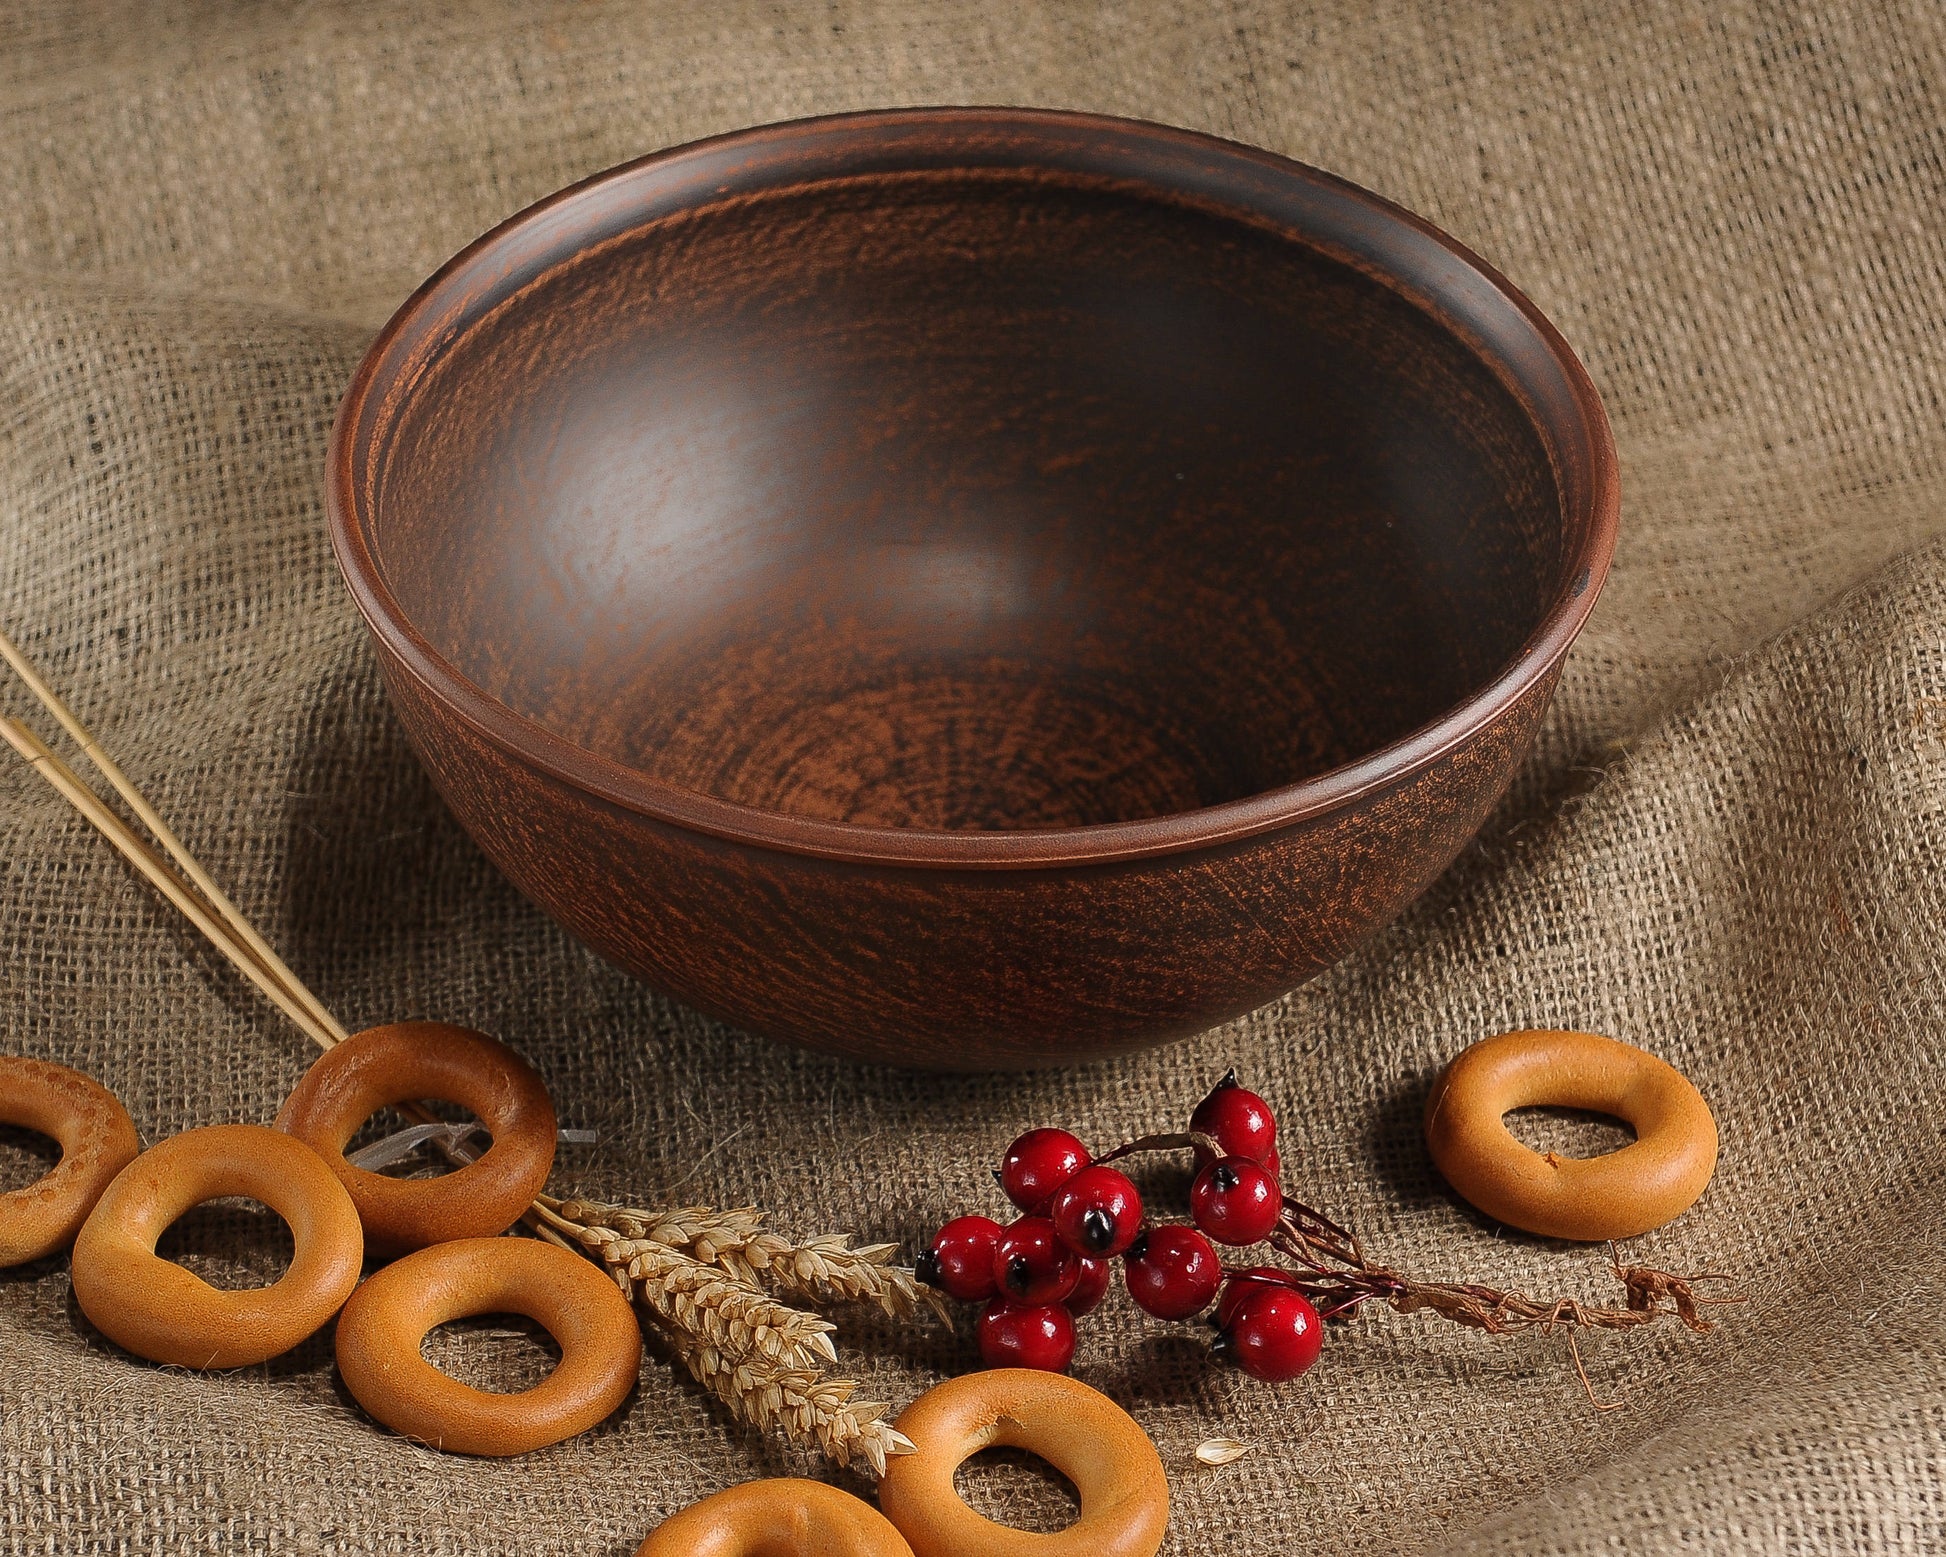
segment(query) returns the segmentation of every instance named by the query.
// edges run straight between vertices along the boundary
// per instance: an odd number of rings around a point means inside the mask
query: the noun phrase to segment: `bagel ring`
[[[1070,1377],[1041,1370],[1002,1368],[968,1374],[939,1384],[908,1407],[895,1424],[918,1448],[891,1460],[880,1486],[880,1507],[919,1557],[1153,1557],[1166,1530],[1169,1502],[1167,1481],[1159,1455],[1141,1427],[1110,1399]],[[1005,1445],[1029,1450],[1065,1474],[1080,1494],[1081,1514],[1075,1523],[1056,1533],[1027,1532],[994,1523],[969,1509],[955,1487],[954,1476],[965,1459],[985,1448]]]
[[[824,1483],[800,1478],[769,1478],[742,1483],[703,1499],[666,1519],[639,1547],[634,1557],[913,1557],[912,1550],[895,1526],[863,1500]]]
[[[555,1155],[556,1117],[541,1077],[513,1050],[487,1035],[445,1023],[413,1021],[368,1028],[343,1041],[319,1057],[286,1100],[274,1123],[323,1156],[354,1199],[372,1252],[388,1256],[439,1243],[501,1233],[514,1223],[544,1187]],[[492,1145],[478,1159],[442,1176],[428,1179],[394,1178],[352,1166],[343,1156],[344,1147],[363,1123],[382,1107],[422,1098],[459,1103],[477,1115],[492,1135]]]
[[[642,1344],[640,1329],[629,1303],[612,1279],[590,1261],[561,1247],[524,1238],[482,1237],[434,1245],[399,1259],[367,1279],[342,1310],[336,1332],[337,1361],[345,1386],[372,1417],[403,1435],[442,1450],[484,1456],[510,1456],[552,1444],[591,1428],[618,1407],[637,1381]],[[427,1332],[448,1321],[488,1313],[518,1313],[539,1322],[561,1346],[562,1359],[545,1380],[529,1390],[504,1394],[477,1390],[436,1369],[420,1353]]]
[[[71,1264],[72,1290],[86,1317],[118,1346],[153,1361],[201,1369],[228,1369],[262,1362],[292,1349],[318,1330],[351,1294],[362,1264],[362,1234],[352,1202],[322,1160],[300,1142],[265,1126],[237,1124],[190,1130],[154,1145],[121,1172],[104,1192],[75,1241]],[[296,1250],[283,1277],[265,1288],[222,1291],[154,1252],[157,1239],[182,1213],[205,1201],[233,1194],[254,1197],[280,1214],[292,1230]]]
[[[111,1180],[140,1153],[140,1142],[128,1112],[113,1094],[86,1074],[57,1063],[22,1057],[0,1057],[0,1121],[51,1137],[62,1147],[59,1162],[36,1182],[0,1196],[0,1269],[40,1258],[69,1246]]]
[[[1580,1032],[1537,1030],[1508,1033],[1473,1044],[1449,1063],[1428,1100],[1425,1130],[1433,1161],[1457,1193],[1498,1222],[1539,1234],[1581,1242],[1634,1237],[1669,1222],[1696,1201],[1712,1175],[1718,1152],[1717,1128],[1706,1102],[1686,1077],[1658,1057],[1620,1041]],[[1502,1119],[1509,1110],[1538,1105],[1566,1106],[1613,1115],[1632,1125],[1638,1139],[1613,1152],[1585,1159],[1535,1152],[1514,1138]]]

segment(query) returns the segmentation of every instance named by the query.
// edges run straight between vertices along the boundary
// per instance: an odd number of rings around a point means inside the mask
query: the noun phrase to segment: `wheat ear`
[[[925,1308],[950,1323],[941,1293],[919,1282],[911,1270],[891,1263],[898,1246],[888,1243],[852,1247],[850,1235],[828,1232],[796,1244],[765,1227],[761,1213],[749,1207],[726,1210],[692,1206],[647,1210],[584,1200],[561,1201],[557,1209],[576,1222],[613,1227],[626,1238],[649,1241],[685,1252],[701,1264],[717,1266],[750,1286],[767,1285],[779,1295],[817,1304],[856,1303],[875,1307],[895,1319],[906,1320]]]
[[[727,1405],[737,1418],[763,1430],[779,1429],[824,1451],[841,1465],[863,1463],[882,1475],[888,1457],[912,1451],[911,1442],[884,1420],[885,1404],[854,1401],[856,1381],[825,1376],[824,1364],[837,1361],[830,1321],[794,1308],[720,1264],[705,1262],[674,1242],[649,1236],[660,1223],[655,1216],[582,1200],[548,1201],[539,1208],[546,1229],[604,1264],[624,1292],[656,1322],[693,1376]]]

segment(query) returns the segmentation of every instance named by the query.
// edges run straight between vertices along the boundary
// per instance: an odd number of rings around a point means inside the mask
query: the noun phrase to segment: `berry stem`
[[[1705,1332],[1714,1327],[1700,1310],[1745,1301],[1741,1294],[1715,1296],[1698,1293],[1698,1284],[1732,1280],[1726,1273],[1709,1271],[1680,1275],[1643,1265],[1624,1265],[1617,1244],[1609,1243],[1612,1269],[1626,1292],[1625,1307],[1591,1304],[1567,1296],[1544,1301],[1484,1284],[1424,1282],[1367,1259],[1356,1236],[1313,1209],[1286,1195],[1282,1214],[1269,1242],[1304,1271],[1293,1282],[1326,1319],[1352,1311],[1369,1300],[1382,1300],[1401,1315],[1427,1310],[1453,1322],[1499,1335],[1533,1327],[1549,1334],[1557,1328],[1628,1330],[1671,1314],[1692,1331]]]
[[[1173,1132],[1144,1136],[1130,1141],[1094,1158],[1096,1165],[1106,1164],[1128,1156],[1202,1147],[1217,1156],[1223,1155],[1218,1145],[1211,1137],[1193,1132]]]

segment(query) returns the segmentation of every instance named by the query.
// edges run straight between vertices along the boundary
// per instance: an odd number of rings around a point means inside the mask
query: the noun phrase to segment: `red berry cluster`
[[[1107,1293],[1112,1259],[1122,1257],[1124,1283],[1137,1306],[1162,1319],[1185,1320],[1202,1313],[1219,1294],[1216,1350],[1254,1377],[1274,1382],[1296,1377],[1316,1362],[1322,1340],[1317,1313],[1286,1272],[1266,1267],[1225,1273],[1213,1242],[1244,1248],[1270,1234],[1283,1210],[1274,1115],[1261,1097],[1239,1086],[1233,1071],[1198,1105],[1189,1123],[1198,1165],[1188,1198],[1195,1226],[1146,1225],[1137,1187],[1121,1171],[1093,1160],[1084,1144],[1065,1129],[1043,1128],[1025,1133],[1011,1144],[994,1176],[1022,1215],[1005,1228],[983,1215],[961,1216],[944,1225],[915,1264],[920,1279],[963,1301],[984,1303],[977,1334],[986,1364],[1065,1371],[1076,1348],[1074,1319],[1094,1309]]]
[[[1004,1228],[989,1218],[969,1214],[947,1222],[915,1264],[919,1278],[964,1301],[987,1303],[979,1322],[981,1353],[990,1366],[1022,1366],[1065,1371],[1075,1347],[1074,1318],[1095,1308],[1107,1293],[1111,1258],[1126,1251],[1139,1234],[1143,1214],[1140,1194],[1124,1174],[1092,1163],[1085,1145],[1065,1130],[1039,1129],[1022,1136],[1009,1148],[996,1175],[1008,1198],[1026,1214]]]

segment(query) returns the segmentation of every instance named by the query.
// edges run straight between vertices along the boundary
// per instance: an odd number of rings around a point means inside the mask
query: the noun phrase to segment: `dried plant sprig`
[[[918,1281],[912,1270],[892,1263],[897,1245],[886,1243],[852,1247],[850,1234],[826,1233],[796,1244],[765,1227],[761,1213],[749,1207],[720,1210],[700,1205],[648,1210],[577,1199],[558,1203],[557,1210],[576,1221],[612,1227],[626,1236],[651,1240],[686,1252],[703,1264],[717,1265],[751,1286],[766,1284],[778,1294],[816,1304],[857,1303],[875,1307],[896,1320],[910,1319],[923,1308],[949,1321],[942,1294]]]
[[[1288,1195],[1271,1245],[1303,1268],[1292,1283],[1312,1301],[1324,1319],[1352,1311],[1365,1302],[1379,1298],[1401,1314],[1430,1310],[1453,1322],[1499,1335],[1527,1328],[1550,1332],[1557,1328],[1628,1330],[1672,1315],[1693,1332],[1706,1332],[1715,1326],[1700,1309],[1744,1302],[1741,1294],[1707,1295],[1695,1290],[1699,1284],[1733,1280],[1727,1273],[1709,1271],[1680,1275],[1648,1266],[1623,1264],[1617,1244],[1609,1243],[1612,1269],[1625,1290],[1625,1306],[1590,1304],[1567,1296],[1544,1301],[1485,1284],[1423,1282],[1368,1259],[1355,1235]]]
[[[850,1234],[820,1234],[795,1245],[766,1232],[758,1245],[745,1252],[753,1265],[777,1290],[815,1303],[840,1302],[872,1305],[896,1320],[909,1319],[924,1308],[947,1320],[942,1293],[918,1282],[912,1271],[891,1263],[898,1245],[883,1243],[851,1247]]]
[[[741,1419],[762,1430],[780,1429],[802,1442],[812,1443],[843,1465],[862,1463],[882,1475],[887,1457],[912,1450],[910,1442],[883,1421],[884,1404],[855,1401],[856,1381],[827,1376],[823,1365],[837,1360],[830,1321],[794,1308],[722,1264],[706,1263],[693,1251],[741,1250],[727,1230],[755,1231],[756,1212],[745,1210],[720,1217],[704,1208],[683,1208],[666,1215],[582,1200],[548,1201],[535,1208],[547,1230],[604,1264],[624,1292],[654,1320],[692,1373]],[[724,1234],[722,1248],[711,1240],[711,1231]]]
[[[684,1345],[678,1340],[675,1350],[690,1373],[741,1418],[764,1430],[780,1430],[799,1441],[813,1444],[842,1467],[860,1462],[878,1476],[884,1476],[889,1458],[913,1452],[917,1446],[883,1418],[888,1407],[881,1403],[854,1401],[855,1381],[829,1378],[814,1370],[794,1369],[762,1357],[734,1359],[707,1345]]]
[[[817,1368],[838,1358],[829,1334],[837,1328],[827,1319],[786,1305],[757,1288],[652,1240],[614,1240],[602,1243],[597,1251],[603,1262],[624,1272],[637,1286],[637,1297],[671,1327],[735,1355],[754,1353],[796,1366]]]

